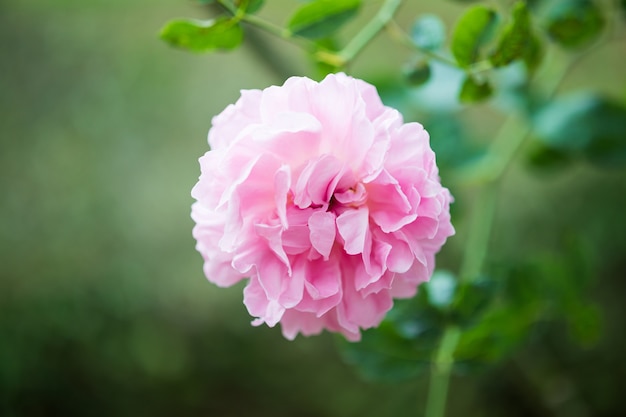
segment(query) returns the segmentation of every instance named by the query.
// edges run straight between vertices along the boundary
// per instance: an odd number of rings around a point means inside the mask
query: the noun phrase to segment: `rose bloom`
[[[208,137],[211,150],[200,158],[201,175],[191,194],[197,200],[192,207],[196,247],[204,259],[204,271],[209,280],[226,288],[248,277],[243,300],[256,325],[275,326],[279,321],[285,338],[321,333],[323,329],[341,333],[350,341],[360,340],[360,330],[378,325],[393,304],[393,298],[414,296],[421,282],[428,280],[433,271],[435,254],[454,232],[449,213],[451,194],[440,183],[434,154],[429,145],[429,135],[419,123],[404,123],[399,112],[383,105],[374,86],[344,74],[331,74],[319,83],[304,77],[291,77],[281,87],[273,86],[263,90],[243,90],[239,100],[214,118]]]

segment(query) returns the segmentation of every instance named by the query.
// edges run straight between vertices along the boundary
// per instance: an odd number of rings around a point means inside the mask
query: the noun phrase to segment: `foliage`
[[[330,36],[344,23],[352,18],[359,8],[361,0],[316,0],[302,6],[297,10],[290,19],[287,26],[289,30],[293,35],[316,39]]]
[[[491,39],[498,15],[494,10],[486,6],[477,5],[467,10],[459,20],[457,24],[452,38],[451,51],[460,67],[468,67],[481,59],[481,47]]]
[[[216,20],[206,21],[200,21],[188,19],[183,19],[171,21],[161,32],[161,37],[171,45],[197,52],[202,52],[219,49],[227,50],[237,48],[241,43],[243,39],[243,32],[241,27],[236,20],[227,18],[220,18]]]
[[[593,0],[532,2],[517,1],[504,11],[482,4],[471,5],[457,18],[447,46],[445,24],[437,15],[427,12],[416,17],[408,33],[393,20],[401,1],[385,0],[376,15],[342,47],[338,37],[339,29],[356,16],[361,2],[356,0],[337,1],[315,0],[297,7],[285,28],[270,29],[274,34],[300,44],[317,61],[323,72],[344,70],[379,32],[386,28],[393,39],[414,51],[401,71],[406,84],[396,89],[400,110],[411,107],[411,100],[404,92],[407,88],[438,89],[436,67],[442,64],[461,72],[456,105],[468,105],[512,98],[513,113],[489,146],[469,163],[467,136],[454,134],[447,139],[452,149],[463,150],[464,157],[448,159],[446,150],[440,154],[444,168],[456,173],[456,186],[477,185],[483,189],[474,208],[474,220],[466,240],[467,249],[458,275],[437,270],[431,280],[421,285],[414,299],[398,301],[380,327],[366,331],[360,343],[338,342],[346,360],[358,366],[368,378],[390,380],[414,378],[424,371],[432,371],[431,394],[426,412],[437,416],[443,414],[442,397],[450,372],[496,364],[513,355],[541,322],[566,320],[575,339],[587,346],[598,341],[599,317],[597,307],[585,300],[589,282],[571,279],[582,272],[571,264],[576,254],[564,253],[517,261],[502,270],[490,269],[489,239],[498,186],[520,148],[532,167],[562,171],[582,158],[602,168],[623,168],[626,164],[626,107],[621,103],[596,93],[577,93],[553,97],[564,75],[556,76],[540,95],[536,93],[536,77],[552,47],[569,51],[587,47],[602,36],[609,14]],[[261,28],[269,25],[247,17],[244,7],[218,1],[233,17]],[[444,122],[448,129],[457,122],[453,118]],[[444,119],[447,115],[434,112],[431,117]],[[495,108],[507,112],[507,107],[496,102]],[[528,136],[533,137],[528,146],[523,146]]]

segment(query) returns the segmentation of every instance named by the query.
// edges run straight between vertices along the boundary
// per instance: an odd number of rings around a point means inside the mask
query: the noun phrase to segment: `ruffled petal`
[[[309,217],[308,224],[310,235],[310,240],[313,247],[327,260],[334,243],[336,234],[336,216],[330,212],[317,211]]]

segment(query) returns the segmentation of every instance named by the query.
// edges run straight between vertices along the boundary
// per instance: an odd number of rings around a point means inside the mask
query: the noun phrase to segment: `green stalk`
[[[401,4],[403,0],[386,0],[377,13],[368,23],[337,55],[340,62],[344,65],[353,60],[374,37],[392,20],[395,13]]]
[[[423,48],[413,42],[409,35],[394,21],[392,19],[387,26],[388,34],[394,39],[401,44],[416,51],[422,55],[432,60],[437,61],[450,67],[459,68],[458,64],[453,60]]]
[[[444,417],[445,413],[449,382],[454,362],[454,354],[460,338],[461,333],[459,328],[455,326],[451,326],[446,328],[442,337],[440,345],[435,355],[434,361],[431,367],[430,382],[426,408],[426,417]]]

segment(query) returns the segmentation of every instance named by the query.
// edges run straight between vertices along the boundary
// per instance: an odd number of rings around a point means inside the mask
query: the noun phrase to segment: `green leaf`
[[[366,378],[374,380],[397,381],[411,379],[428,370],[434,346],[427,348],[418,345],[413,341],[402,336],[390,322],[384,322],[377,328],[363,331],[360,343],[351,343],[340,337],[337,338],[340,353],[346,362],[356,367]]]
[[[490,61],[495,67],[499,67],[507,65],[517,59],[523,58],[528,56],[531,60],[533,68],[538,64],[536,51],[538,41],[531,31],[531,26],[530,15],[524,1],[518,1],[513,8],[512,17],[512,22],[505,28],[500,37],[497,47],[490,57]]]
[[[414,23],[411,30],[411,38],[414,44],[423,49],[429,51],[434,51],[440,49],[443,45],[445,41],[445,26],[442,20],[438,16],[431,14],[423,14]]]
[[[570,165],[572,161],[572,157],[568,153],[561,150],[549,147],[541,143],[536,141],[529,151],[526,159],[528,164],[532,167],[544,171],[556,171]]]
[[[533,120],[535,134],[542,143],[549,148],[583,157],[595,164],[605,167],[620,167],[626,165],[626,106],[612,101],[604,97],[591,94],[576,94],[567,96],[552,102],[539,111]]]
[[[602,325],[602,317],[599,307],[593,304],[581,304],[570,312],[569,319],[570,330],[572,335],[581,346],[590,347],[598,343],[601,335]]]
[[[410,299],[396,300],[393,308],[378,328],[370,329],[362,333],[362,340],[358,343],[340,342],[340,349],[345,359],[350,363],[357,366],[360,371],[369,378],[396,381],[414,377],[428,368],[447,322],[448,310],[455,298],[456,280],[450,272],[436,271],[430,281],[421,284],[415,297]]]
[[[484,279],[470,282],[464,282],[460,283],[457,289],[450,309],[452,321],[459,326],[466,327],[471,325],[480,320],[485,309],[492,303],[496,288],[493,282]]]
[[[543,296],[546,313],[554,319],[562,319],[569,326],[569,332],[573,339],[583,346],[589,347],[598,341],[601,328],[601,315],[596,305],[588,301],[589,285],[593,278],[589,262],[589,247],[584,240],[575,235],[563,240],[561,244],[563,248],[556,257],[545,254],[535,260],[533,279],[540,280],[542,284],[541,292]]]
[[[203,52],[215,50],[231,50],[236,48],[242,43],[243,37],[243,32],[238,22],[228,18],[218,18],[220,19],[206,21],[187,19],[179,19],[168,22],[162,30],[160,35],[163,40],[176,47],[196,52]]]
[[[246,12],[247,13],[252,14],[256,12],[261,9],[261,8],[264,4],[264,0],[235,0],[234,3],[237,8],[241,8],[243,5],[243,7]]]
[[[419,86],[425,84],[430,78],[431,74],[431,70],[430,66],[428,62],[424,60],[419,60],[414,62],[413,62],[404,67],[403,72],[404,76],[408,83],[412,86]]]
[[[476,159],[483,154],[484,149],[477,147],[474,138],[470,136],[470,130],[457,118],[445,113],[439,113],[424,119],[423,122],[431,136],[431,145],[437,156],[437,161],[442,171],[455,169]],[[459,203],[453,206],[458,207]]]
[[[315,39],[327,37],[331,35],[343,24],[355,15],[361,3],[361,0],[316,0],[302,6],[296,11],[287,24],[288,29],[295,35]]]
[[[480,102],[485,100],[489,98],[493,93],[493,89],[491,85],[488,81],[480,81],[475,78],[471,76],[467,76],[462,86],[460,91],[459,100],[464,103],[471,103]]]
[[[484,311],[491,303],[494,293],[494,286],[485,281],[459,283],[452,273],[437,270],[429,281],[421,284],[415,297],[411,299],[396,300],[393,308],[378,328],[363,331],[361,343],[349,343],[342,339],[340,345],[343,356],[350,363],[357,366],[364,375],[370,378],[396,381],[414,377],[428,368],[439,344],[444,331],[449,325],[458,326],[464,332],[477,322],[482,323]],[[499,327],[508,323],[498,323]],[[494,331],[491,326],[489,332]]]
[[[501,360],[512,353],[527,337],[535,322],[543,318],[541,313],[546,309],[544,299],[548,296],[543,285],[545,280],[539,279],[537,270],[524,264],[512,266],[504,275],[498,277],[499,287],[495,297],[489,296],[493,301],[483,309],[483,313],[474,320],[474,325],[466,328],[461,335],[455,356],[461,365],[483,365]],[[490,292],[493,288],[485,290]]]
[[[533,74],[541,62],[543,58],[544,53],[544,49],[543,45],[541,41],[535,34],[531,34],[523,54],[523,59],[527,69],[531,75]]]
[[[309,56],[313,62],[316,69],[317,79],[321,79],[330,73],[334,73],[340,70],[340,66],[334,65],[332,61],[326,61],[321,59],[320,55],[326,52],[333,53],[339,50],[340,46],[334,38],[322,38],[315,41],[316,51],[310,54]]]
[[[495,362],[502,359],[513,351],[526,338],[531,326],[536,319],[536,310],[533,304],[514,308],[504,303],[495,306],[486,313],[475,326],[465,330],[462,334],[454,356],[460,364],[475,363],[483,364]]]
[[[489,39],[491,35],[497,19],[497,14],[493,9],[480,5],[472,7],[461,17],[456,26],[452,37],[451,48],[453,54],[460,66],[467,67],[476,62],[480,59],[480,49]]]
[[[562,46],[566,48],[578,48],[586,45],[595,39],[599,36],[605,24],[605,19],[600,8],[593,2],[589,0],[560,0],[548,11],[547,31],[550,37]]]

